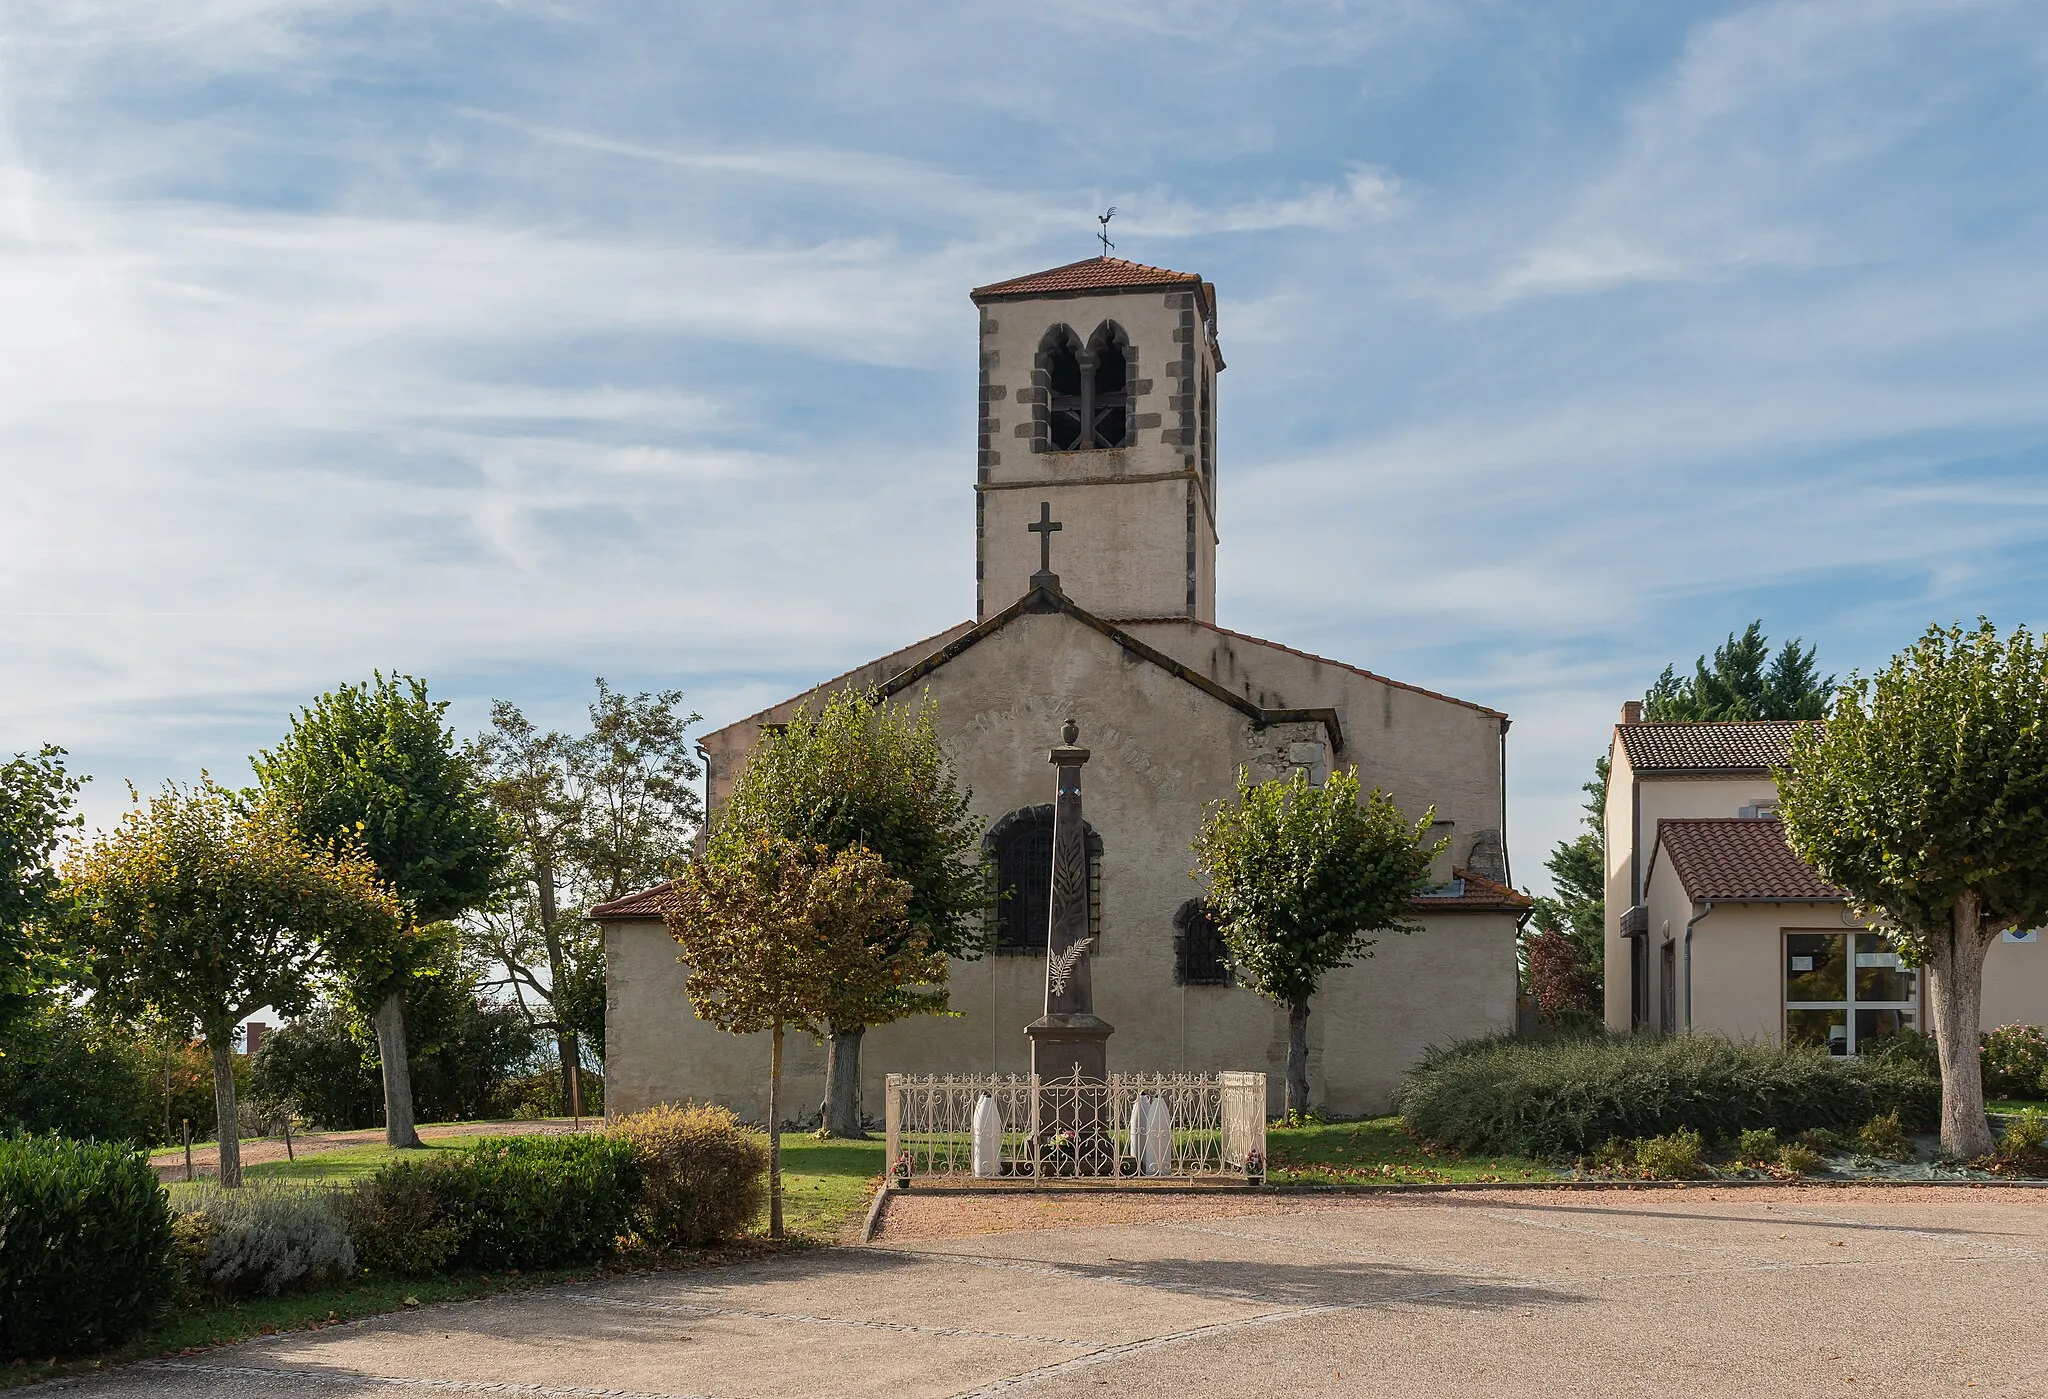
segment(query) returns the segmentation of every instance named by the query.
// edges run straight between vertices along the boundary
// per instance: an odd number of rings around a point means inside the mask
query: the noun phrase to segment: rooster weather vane
[[[1101,227],[1097,236],[1103,247],[1104,257],[1116,246],[1108,239],[1106,231],[1108,224],[1117,211],[1113,205],[1106,212],[1098,217],[1098,222]]]

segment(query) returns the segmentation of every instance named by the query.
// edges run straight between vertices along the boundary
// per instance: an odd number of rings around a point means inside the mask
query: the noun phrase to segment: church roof
[[[1151,266],[1106,256],[1100,256],[973,289],[971,296],[975,301],[1096,292],[1120,292],[1179,285],[1198,288],[1203,285],[1201,276]]]
[[[1132,636],[1129,632],[1085,610],[1057,589],[1040,586],[878,687],[883,698],[902,691],[1026,613],[1062,612],[1114,642],[1132,657],[1156,666],[1262,725],[1295,722],[1319,722],[1329,735],[1333,753],[1343,752],[1345,740],[1337,711],[1330,707],[1267,709]]]
[[[1417,912],[1521,911],[1534,906],[1532,897],[1466,869],[1453,869],[1454,882],[1447,890],[1418,896],[1411,902]]]

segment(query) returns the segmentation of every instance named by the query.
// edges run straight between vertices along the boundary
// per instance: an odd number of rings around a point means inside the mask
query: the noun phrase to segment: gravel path
[[[1191,1394],[1533,1399],[1962,1394],[2040,1397],[2048,1388],[2037,1304],[2048,1288],[2048,1194],[2011,1189],[1507,1190],[1302,1201],[1300,1197],[905,1197],[880,1246],[794,1253],[716,1268],[624,1277],[438,1306],[156,1362],[75,1382],[81,1395],[210,1399],[422,1393],[672,1399],[887,1395],[894,1399],[1069,1399],[1076,1395],[1179,1399]],[[987,1229],[1020,1218],[1057,1227]]]

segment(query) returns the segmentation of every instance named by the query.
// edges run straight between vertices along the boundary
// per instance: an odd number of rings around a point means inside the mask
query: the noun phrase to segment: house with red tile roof
[[[1516,997],[1515,934],[1530,902],[1511,888],[1504,818],[1506,716],[1498,710],[1217,625],[1215,568],[1219,491],[1215,426],[1220,350],[1215,289],[1198,276],[1102,256],[975,289],[980,367],[973,483],[976,601],[973,617],[720,728],[700,740],[713,819],[762,736],[826,694],[852,685],[909,704],[935,700],[941,737],[986,830],[985,846],[1006,895],[990,912],[991,952],[951,967],[952,1018],[925,1017],[868,1031],[862,1053],[864,1097],[878,1111],[884,1074],[1027,1072],[1030,1049],[1022,1028],[1044,1009],[1054,775],[1046,756],[1070,718],[1093,755],[1082,776],[1089,829],[1092,975],[1096,1012],[1117,1028],[1108,1045],[1111,1070],[1186,1072],[1263,1068],[1277,1107],[1286,1034],[1285,1013],[1236,984],[1203,904],[1190,846],[1210,804],[1232,797],[1240,770],[1262,780],[1305,771],[1314,782],[1350,765],[1417,819],[1431,811],[1446,849],[1431,892],[1413,905],[1419,933],[1381,935],[1370,958],[1331,974],[1313,1005],[1309,1030],[1312,1101],[1340,1114],[1385,1111],[1403,1070],[1431,1046],[1513,1027]],[[671,1099],[717,1100],[759,1116],[766,1050],[698,1022],[663,919],[663,891],[651,889],[592,910],[607,932],[607,1110],[624,1111]],[[823,1074],[822,1051],[800,1042],[791,1047],[790,1075]]]
[[[1824,880],[1791,849],[1778,816],[1775,771],[1785,762],[1797,722],[1666,724],[1642,722],[1640,703],[1630,703],[1612,733],[1605,825],[1607,859],[1606,1018],[1610,1029],[1673,1033],[1706,1031],[1858,1054],[1922,1023],[1921,978],[1898,957],[1888,938],[1858,915],[1843,891]],[[2048,1020],[2048,956],[2037,933],[2008,934],[1992,950],[1985,976],[1984,1025]]]

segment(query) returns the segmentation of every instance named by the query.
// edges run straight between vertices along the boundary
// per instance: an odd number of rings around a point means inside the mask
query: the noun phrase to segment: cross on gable
[[[1056,591],[1059,587],[1059,577],[1050,569],[1050,539],[1052,533],[1063,529],[1063,524],[1052,520],[1049,501],[1042,501],[1039,520],[1027,524],[1026,529],[1039,535],[1041,551],[1040,569],[1030,578],[1033,588],[1048,588]]]

